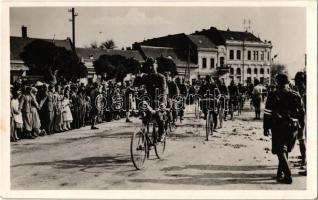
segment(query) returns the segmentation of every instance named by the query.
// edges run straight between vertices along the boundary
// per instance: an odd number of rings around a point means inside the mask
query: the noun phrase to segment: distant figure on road
[[[269,135],[269,130],[271,130],[272,136],[272,153],[277,155],[279,161],[277,173],[277,182],[288,184],[292,184],[292,178],[290,169],[288,163],[288,154],[293,148],[295,144],[296,138],[298,133],[303,131],[304,125],[304,109],[301,97],[298,93],[288,87],[288,77],[283,74],[278,74],[276,77],[277,87],[277,91],[269,93],[266,103],[264,111],[264,122],[263,126],[264,130],[264,135],[267,136]]]
[[[255,78],[254,83],[255,87],[253,88],[252,95],[252,102],[254,107],[255,113],[255,119],[260,119],[261,107],[262,94],[264,89],[264,88],[260,83],[257,78],[256,80]]]

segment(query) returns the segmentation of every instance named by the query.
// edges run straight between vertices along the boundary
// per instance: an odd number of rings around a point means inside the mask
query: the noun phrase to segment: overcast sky
[[[113,39],[118,48],[130,46],[132,43],[155,37],[178,33],[184,33],[188,34],[201,29],[213,26],[219,29],[224,30],[229,29],[235,31],[244,31],[243,19],[251,19],[251,31],[263,40],[268,40],[272,41],[273,47],[273,54],[279,54],[274,61],[287,65],[289,70],[290,75],[294,75],[296,71],[304,67],[304,56],[306,52],[306,12],[305,8],[290,8],[250,7],[248,8],[240,7],[144,7],[79,7],[75,9],[78,14],[76,18],[76,46],[81,47],[88,45],[94,41],[98,42],[109,39]],[[51,8],[11,8],[10,13],[10,32],[11,36],[21,36],[21,25],[28,26],[28,37],[65,39],[67,37],[71,37],[71,23],[68,21],[71,15],[66,7]]]

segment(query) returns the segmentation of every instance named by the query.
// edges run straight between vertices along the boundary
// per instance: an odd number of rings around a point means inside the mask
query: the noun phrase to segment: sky
[[[197,30],[207,29],[213,26],[221,30],[244,31],[243,19],[247,19],[251,20],[251,32],[262,39],[272,41],[273,49],[273,55],[278,54],[274,62],[286,65],[290,76],[292,76],[299,70],[304,68],[306,48],[306,12],[305,8],[299,7],[75,7],[75,11],[79,14],[76,18],[76,46],[79,47],[89,46],[91,42],[97,41],[99,43],[112,38],[118,48],[127,47],[131,46],[134,42],[138,42],[155,37],[164,36],[170,34],[183,33],[190,34]],[[10,36],[21,36],[21,25],[27,26],[28,30],[28,37],[45,38],[65,39],[72,36],[72,29],[70,19],[72,14],[68,12],[68,7],[21,7],[10,9]]]

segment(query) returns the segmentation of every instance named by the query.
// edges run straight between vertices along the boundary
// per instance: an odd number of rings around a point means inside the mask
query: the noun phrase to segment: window
[[[264,50],[263,52],[262,50],[260,55],[262,56],[260,56],[262,61],[264,60]]]
[[[232,60],[234,59],[234,50],[230,50],[230,52],[229,59]]]
[[[261,83],[264,84],[264,77],[261,77],[260,80]]]
[[[247,83],[251,83],[252,82],[251,77],[247,77]]]
[[[234,74],[234,69],[232,68],[230,68],[230,73],[231,75]]]
[[[262,67],[260,70],[260,74],[264,74],[264,69]]]
[[[236,57],[237,60],[240,60],[241,58],[241,51],[239,50],[237,50]]]
[[[256,51],[253,51],[253,60],[256,60]]]
[[[268,68],[267,70],[267,74],[270,74],[270,69]]]
[[[255,60],[259,60],[259,52],[257,51],[255,51]]]
[[[258,69],[256,68],[254,68],[254,74],[258,74]]]
[[[251,68],[248,68],[247,70],[247,74],[251,74]]]
[[[224,57],[220,57],[220,66],[223,67],[224,67]]]
[[[207,66],[206,60],[207,62],[206,58],[202,58],[202,68],[206,68]]]
[[[210,61],[210,67],[211,69],[215,67],[215,65],[214,58],[211,58]]]
[[[270,52],[268,52],[267,55],[267,60],[270,61]]]
[[[251,60],[251,51],[248,51],[248,60]]]
[[[241,69],[239,68],[237,68],[236,73],[237,75],[241,75]]]

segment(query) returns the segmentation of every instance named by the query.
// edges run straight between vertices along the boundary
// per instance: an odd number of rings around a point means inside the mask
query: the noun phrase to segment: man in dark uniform
[[[213,116],[214,130],[217,128],[217,119],[218,111],[217,104],[217,100],[219,96],[220,92],[217,86],[214,82],[208,74],[205,79],[205,84],[201,86],[198,92],[198,93],[202,99],[203,98],[207,100],[206,101],[202,101],[202,105],[200,105],[202,110],[204,114],[204,118],[206,118],[208,112],[206,111],[214,109],[213,110],[212,115]]]
[[[303,131],[304,125],[304,109],[301,98],[299,94],[288,87],[288,77],[284,74],[278,74],[276,77],[277,87],[277,91],[269,93],[266,103],[264,111],[264,122],[263,126],[264,130],[264,135],[267,136],[269,135],[269,130],[271,130],[272,136],[272,153],[277,155],[279,161],[277,173],[277,181],[281,183],[289,184],[293,183],[292,182],[291,172],[288,163],[288,153],[293,149],[296,139],[297,133]]]
[[[172,78],[169,72],[167,74],[166,72],[166,77],[168,89],[168,107],[171,108],[172,111],[169,116],[172,123],[175,123],[179,109],[179,105],[177,101],[180,100],[180,91],[176,83]]]
[[[304,105],[305,111],[306,113],[306,80],[305,73],[303,72],[297,72],[295,76],[295,85],[294,90],[298,92],[300,95],[302,99]],[[299,172],[300,175],[307,175],[306,164],[306,136],[305,132],[306,130],[304,127],[304,131],[300,132],[299,133],[297,137],[297,138],[299,142],[300,151],[302,159],[301,164],[301,168],[306,170]]]
[[[98,104],[101,97],[100,95],[99,97],[100,92],[99,91],[99,84],[96,82],[93,83],[93,88],[90,93],[91,105],[91,129],[99,129],[95,126],[97,118],[99,111],[99,109],[100,105]]]
[[[186,99],[188,93],[188,89],[186,85],[183,82],[182,84],[180,78],[177,78],[176,81],[176,83],[179,89],[180,93],[180,95],[184,98],[182,99]],[[182,121],[183,119],[184,111],[184,107],[183,105],[183,107],[179,109],[179,115]],[[182,104],[184,105],[184,102]]]
[[[168,89],[166,81],[165,76],[157,72],[157,65],[153,59],[148,59],[151,61],[148,61],[154,64],[147,66],[149,67],[149,71],[150,73],[143,76],[142,76],[140,80],[138,80],[138,83],[134,83],[135,87],[136,86],[144,85],[145,87],[146,92],[151,101],[150,102],[150,107],[155,110],[158,110],[160,105],[161,111],[163,106],[167,106],[167,101]],[[164,122],[161,117],[158,114],[156,117],[156,121],[158,125],[158,131],[159,135],[158,139],[159,141],[163,140],[164,126]]]
[[[237,100],[239,92],[238,88],[233,79],[228,87],[229,93],[229,107],[230,111],[231,117],[232,120],[234,111],[236,108],[237,102],[238,104]]]
[[[228,89],[225,84],[223,79],[222,81],[218,80],[218,84],[217,84],[220,91],[221,96],[220,97],[219,107],[220,109],[219,114],[220,128],[222,128],[223,122],[223,118],[225,122],[226,120],[227,113],[228,107],[228,99],[229,94]]]

